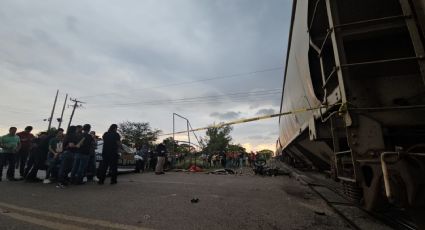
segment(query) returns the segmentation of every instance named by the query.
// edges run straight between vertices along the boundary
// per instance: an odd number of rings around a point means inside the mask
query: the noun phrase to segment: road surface
[[[306,186],[287,176],[263,177],[248,175],[215,175],[200,173],[196,174],[180,172],[171,172],[164,175],[154,175],[153,173],[120,175],[118,185],[109,185],[109,181],[102,186],[92,183],[76,186],[71,186],[65,189],[58,189],[52,184],[27,183],[22,181],[16,182],[0,181],[0,229],[301,229],[349,229],[348,225],[336,214],[315,194]],[[190,201],[195,198],[199,199],[198,204]]]

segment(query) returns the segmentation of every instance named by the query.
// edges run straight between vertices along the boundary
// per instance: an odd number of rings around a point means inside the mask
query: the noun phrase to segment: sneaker
[[[60,184],[56,185],[56,188],[64,189],[67,187],[63,184],[59,183]]]
[[[97,184],[99,185],[103,185],[105,183],[102,181],[98,181]]]
[[[52,183],[50,179],[44,179],[43,182],[43,184],[48,184]]]
[[[10,181],[19,181],[15,178],[7,178],[9,182]]]
[[[112,185],[117,184],[117,181],[111,181],[110,184]]]

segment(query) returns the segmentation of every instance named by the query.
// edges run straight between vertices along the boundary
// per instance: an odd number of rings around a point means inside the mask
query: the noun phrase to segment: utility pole
[[[80,100],[70,98],[71,101],[74,102],[73,108],[70,118],[68,126],[68,130],[70,126],[74,115],[75,110],[77,107],[81,107],[81,104],[86,102],[78,101]]]
[[[60,128],[63,120],[63,116],[66,104],[68,98],[68,94],[67,93],[64,101],[64,103],[63,108],[61,114],[61,116],[58,121],[59,121],[58,129]]]
[[[58,96],[59,90],[57,90],[53,106],[50,118],[47,120],[49,120],[48,129],[46,130],[50,130],[53,117],[54,113],[57,100]]]

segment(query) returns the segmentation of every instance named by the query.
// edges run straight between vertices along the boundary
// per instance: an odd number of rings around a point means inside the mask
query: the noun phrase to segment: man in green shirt
[[[2,148],[2,152],[0,154],[0,182],[2,178],[3,167],[6,162],[8,162],[7,179],[10,181],[17,181],[14,177],[15,165],[15,154],[19,151],[20,147],[20,140],[19,136],[16,135],[17,128],[12,126],[9,130],[9,134],[5,135],[0,138],[0,147]]]

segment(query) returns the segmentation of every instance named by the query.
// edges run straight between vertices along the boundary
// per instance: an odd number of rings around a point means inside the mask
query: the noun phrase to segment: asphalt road
[[[151,173],[141,174],[129,174],[119,176],[117,185],[110,185],[106,183],[102,186],[93,183],[76,186],[71,186],[65,189],[58,189],[52,184],[47,185],[34,183],[0,181],[0,229],[301,229],[350,229],[347,225],[318,197],[305,186],[293,179],[286,176],[270,177],[260,177],[249,175],[209,175],[201,173],[197,174],[178,172],[173,172],[162,175],[155,175]],[[199,203],[191,203],[192,198],[199,198]]]

